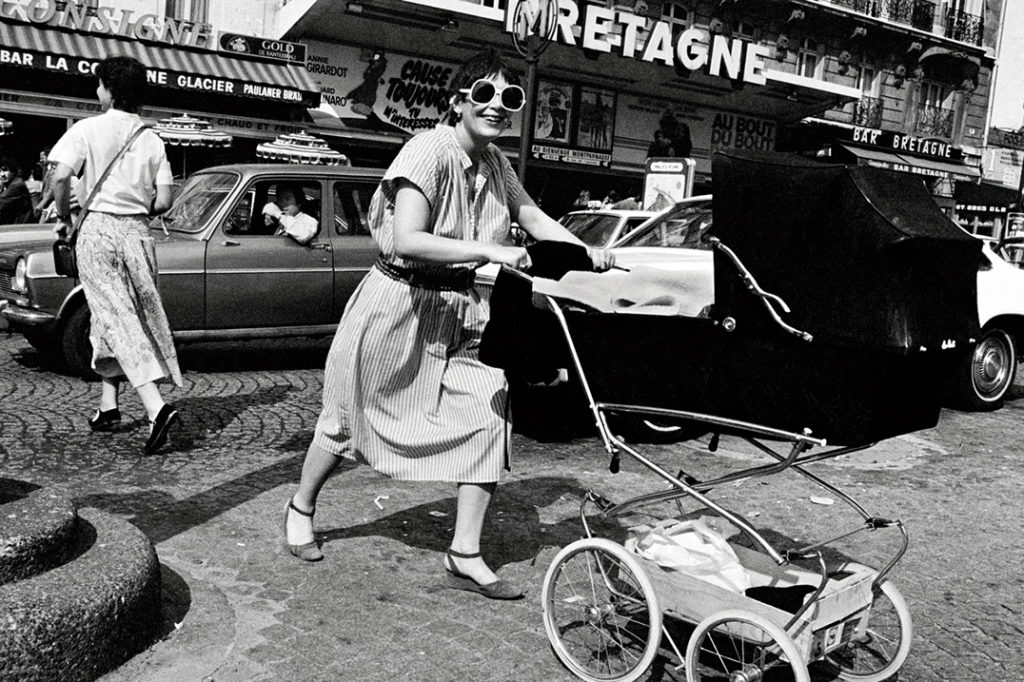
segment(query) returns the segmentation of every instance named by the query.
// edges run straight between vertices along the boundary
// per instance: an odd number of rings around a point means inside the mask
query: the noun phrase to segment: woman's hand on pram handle
[[[489,262],[521,270],[525,270],[531,267],[531,260],[528,251],[523,247],[496,245],[491,245],[491,250],[488,256]]]
[[[588,247],[588,254],[592,262],[595,272],[604,272],[614,267],[615,263],[615,255],[608,249],[601,249],[592,247]]]

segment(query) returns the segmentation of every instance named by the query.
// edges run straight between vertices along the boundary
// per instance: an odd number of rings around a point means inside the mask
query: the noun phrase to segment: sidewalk
[[[104,682],[207,680],[222,682],[250,680],[573,680],[550,652],[541,617],[540,596],[543,574],[558,548],[582,534],[575,514],[580,486],[574,479],[546,475],[512,478],[499,488],[485,533],[485,555],[506,576],[529,586],[527,598],[513,602],[494,601],[441,586],[442,555],[450,536],[454,512],[454,486],[394,482],[364,467],[347,467],[327,484],[319,503],[317,526],[326,559],[310,565],[291,557],[279,542],[283,508],[292,486],[302,459],[293,457],[193,497],[171,501],[144,521],[163,565],[167,638],[104,678]]]

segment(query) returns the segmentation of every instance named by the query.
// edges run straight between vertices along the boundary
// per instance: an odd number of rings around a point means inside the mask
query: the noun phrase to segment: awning
[[[982,176],[979,167],[963,164],[900,154],[845,144],[837,144],[842,152],[854,158],[858,164],[937,178],[974,181]]]
[[[968,183],[958,184],[954,192],[957,211],[970,211],[986,213],[1005,213],[1016,206],[1019,198],[1017,189],[1003,185],[984,182],[978,183]]]
[[[275,63],[232,57],[212,51],[200,51],[168,47],[128,40],[47,29],[25,24],[0,22],[0,66],[14,66],[61,74],[91,76],[95,62],[110,56],[132,56],[148,67],[149,83],[154,86],[220,95],[247,97],[315,108],[320,102],[319,87],[301,64]]]
[[[925,70],[925,74],[932,79],[955,84],[959,84],[966,79],[976,83],[981,64],[980,58],[970,55],[963,51],[953,50],[938,46],[929,48],[919,57],[919,63]]]

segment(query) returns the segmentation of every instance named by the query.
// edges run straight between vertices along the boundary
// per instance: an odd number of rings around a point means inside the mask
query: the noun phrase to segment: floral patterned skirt
[[[168,379],[181,387],[182,378],[168,322],[158,290],[155,252],[145,217],[92,212],[83,221],[76,248],[81,282],[91,314],[90,338],[93,348],[92,364],[97,373],[108,379],[126,378],[134,387],[150,382]]]

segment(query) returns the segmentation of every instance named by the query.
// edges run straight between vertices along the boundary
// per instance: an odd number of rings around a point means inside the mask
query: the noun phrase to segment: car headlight
[[[26,275],[27,273],[27,266],[24,258],[20,258],[16,264],[14,275],[11,284],[13,292],[24,294],[28,292]]]

